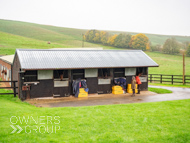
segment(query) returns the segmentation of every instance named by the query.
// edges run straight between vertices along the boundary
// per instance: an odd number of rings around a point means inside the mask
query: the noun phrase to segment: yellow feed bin
[[[133,90],[131,88],[131,84],[128,84],[127,92],[129,93],[133,93]],[[137,87],[137,83],[136,86],[135,93],[138,93]]]
[[[127,93],[133,93],[133,90],[131,89],[127,89]],[[135,93],[139,92],[137,91],[139,90],[135,89]]]
[[[79,88],[79,93],[78,97],[88,97],[88,92],[85,91],[84,88]]]
[[[123,94],[123,90],[121,86],[113,86],[112,89],[112,94]]]

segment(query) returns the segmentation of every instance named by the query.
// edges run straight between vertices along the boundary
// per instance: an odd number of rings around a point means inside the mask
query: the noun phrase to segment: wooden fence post
[[[152,74],[150,74],[150,83],[152,83]]]
[[[184,84],[186,84],[186,75],[184,75]]]
[[[172,86],[173,84],[173,74],[172,76]]]
[[[15,81],[13,81],[13,85],[14,97],[16,97],[16,86]]]
[[[160,83],[162,83],[162,75],[160,75]]]

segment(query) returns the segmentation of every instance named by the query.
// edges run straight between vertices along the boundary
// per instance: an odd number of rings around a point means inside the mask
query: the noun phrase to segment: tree
[[[132,43],[132,47],[135,49],[147,50],[146,49],[147,45],[149,41],[148,37],[144,34],[141,33],[136,35],[135,36]]]
[[[105,45],[107,44],[108,38],[109,36],[108,32],[102,31],[100,31],[100,35],[101,43]]]
[[[86,32],[84,37],[86,41],[99,43],[100,42],[99,31],[95,30],[90,30]]]
[[[133,35],[132,34],[131,39],[129,43],[129,47],[132,48],[134,48],[132,46],[133,40],[134,42],[135,35]]]
[[[186,54],[189,58],[190,56],[190,43],[188,47],[187,46]]]
[[[146,46],[146,50],[149,51],[151,46],[151,42],[148,42]]]
[[[182,43],[183,45],[183,49],[187,50],[188,47],[190,43],[189,41],[186,41]]]
[[[131,40],[131,35],[127,34],[120,34],[116,37],[115,41],[114,46],[121,48],[129,48],[129,44]]]
[[[93,39],[94,42],[96,43],[100,43],[101,42],[100,33],[99,31],[96,31],[95,35]]]
[[[151,45],[151,51],[161,51],[162,50],[162,46],[159,44],[155,45]]]
[[[118,35],[116,34],[114,35],[109,37],[107,42],[108,44],[109,45],[114,46],[115,40]]]
[[[170,38],[166,40],[163,46],[163,50],[162,48],[163,53],[172,54],[178,54],[179,53],[180,45],[176,40],[175,38]]]

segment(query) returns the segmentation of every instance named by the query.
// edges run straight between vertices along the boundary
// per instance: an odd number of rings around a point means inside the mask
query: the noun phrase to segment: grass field
[[[183,73],[183,68],[182,63],[183,65],[183,60],[182,56],[178,55],[171,55],[159,53],[153,52],[147,52],[145,53],[153,59],[153,60],[159,64],[159,67],[157,67],[149,68],[149,74],[161,74],[178,75],[182,75]],[[190,57],[187,57],[185,58],[186,62],[186,75],[190,75]]]
[[[12,95],[6,96],[1,95],[0,98],[0,122],[1,126],[0,135],[0,142],[66,142],[107,142],[145,142],[143,143],[152,142],[176,142],[181,143],[190,141],[190,100],[185,100],[161,102],[135,104],[111,105],[102,106],[80,107],[49,108],[38,108],[27,103],[19,101],[18,97],[13,99]],[[18,134],[18,128],[15,133],[11,133],[14,129],[9,125],[13,125],[16,129],[18,124],[23,130]],[[55,124],[57,129],[55,134]],[[25,116],[26,120],[23,120]],[[25,122],[29,118],[28,122]]]
[[[148,89],[149,91],[154,92],[160,94],[172,93],[172,91],[166,89],[160,88],[156,88],[148,87]]]
[[[51,44],[47,44],[47,41],[38,40],[21,36],[11,34],[3,32],[0,32],[0,55],[7,55],[14,54],[16,49],[22,49],[20,48],[31,49],[41,49],[58,48],[66,48],[79,47],[79,45],[82,45],[82,42],[77,40],[73,40],[73,41],[66,40],[63,42],[58,43],[54,42],[51,42]],[[91,43],[86,42],[84,43],[85,47],[97,47],[99,46]]]
[[[190,85],[186,85],[178,84],[173,85],[171,84],[165,84],[161,83],[163,84],[159,83],[150,83],[150,82],[147,84],[157,86],[162,86],[173,87],[177,87],[186,88],[190,88]]]

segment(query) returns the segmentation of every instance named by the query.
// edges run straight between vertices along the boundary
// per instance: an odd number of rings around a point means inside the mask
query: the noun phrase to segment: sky
[[[190,12],[190,0],[0,0],[0,19],[14,20],[42,24],[73,28],[86,29],[108,30],[129,32],[146,33],[158,34],[167,35],[175,35],[190,36],[190,20],[189,16]]]

